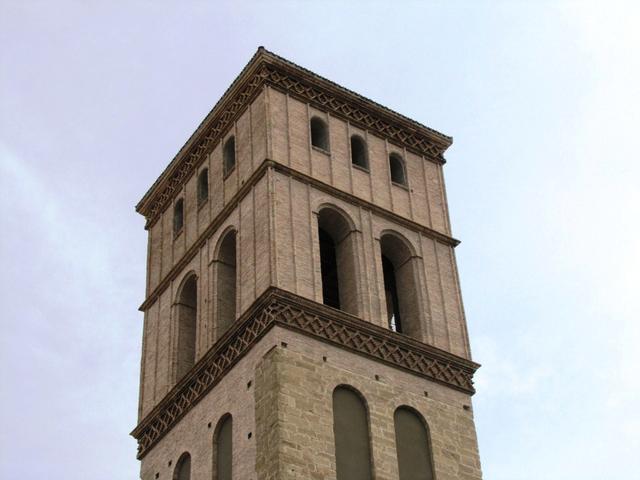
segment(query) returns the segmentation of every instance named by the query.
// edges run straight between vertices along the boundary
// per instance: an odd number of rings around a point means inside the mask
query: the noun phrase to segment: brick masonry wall
[[[425,417],[430,429],[436,478],[440,480],[480,480],[481,474],[470,396],[406,372],[293,332],[277,327],[269,332],[200,403],[195,406],[142,460],[141,479],[152,480],[158,472],[161,478],[171,478],[177,459],[187,450],[192,456],[192,480],[213,479],[213,434],[217,421],[228,412],[233,416],[233,460],[234,478],[244,480],[335,479],[335,454],[333,433],[332,392],[337,385],[346,384],[358,390],[366,399],[370,420],[372,457],[375,480],[398,479],[393,413],[401,404],[413,407]]]
[[[417,339],[469,359],[470,353],[453,249],[434,240],[376,215],[365,208],[357,206],[319,191],[313,187],[281,173],[274,173],[273,185],[275,201],[273,215],[275,219],[275,286],[322,303],[322,290],[317,223],[317,215],[322,208],[331,207],[341,211],[353,228],[352,249],[355,260],[356,282],[357,286],[351,294],[356,297],[354,301],[358,308],[356,316],[385,327],[387,322],[380,244],[380,237],[386,232],[396,232],[406,239],[415,256],[411,261],[417,285],[419,310],[414,312],[414,316],[420,320],[422,334]]]
[[[263,162],[267,155],[267,128],[265,96],[262,92],[238,119],[222,141],[215,148],[187,181],[180,195],[163,212],[159,221],[155,223],[149,231],[150,243],[150,252],[148,264],[148,292],[154,289],[180,259],[183,253],[190,248],[197,239],[228,203],[257,167]],[[227,139],[235,135],[236,139],[236,168],[227,177],[223,175],[222,148]],[[183,232],[174,239],[173,226],[173,205],[178,198],[185,198],[185,222]],[[202,204],[198,204],[196,184],[199,172],[207,167],[209,172],[209,198]]]
[[[269,204],[268,181],[266,175],[254,186],[207,241],[197,254],[171,282],[169,286],[146,311],[143,344],[139,418],[143,417],[161,400],[177,381],[177,313],[175,304],[179,288],[185,278],[194,272],[198,279],[197,312],[196,359],[200,358],[214,343],[220,335],[216,328],[217,322],[216,315],[218,296],[215,280],[215,261],[217,257],[217,248],[224,234],[231,229],[237,229],[237,271],[238,279],[236,297],[237,317],[271,284],[270,229],[270,219],[265,206]]]
[[[278,479],[335,479],[335,458],[332,416],[332,392],[337,385],[345,384],[354,387],[365,397],[369,411],[374,479],[379,480],[398,479],[393,415],[396,408],[403,405],[412,407],[421,413],[429,425],[431,437],[436,478],[440,480],[469,480],[482,478],[473,418],[469,396],[429,381],[297,334],[286,332],[279,338],[287,343],[286,349],[281,346],[269,353],[267,359],[276,364],[277,390],[277,433],[271,434],[280,439],[278,449],[271,449],[266,444],[263,449],[271,453],[269,460],[258,464],[258,471],[273,469],[272,463],[277,463]],[[262,439],[257,438],[259,453]]]
[[[300,101],[267,86],[265,95],[269,121],[268,134],[270,139],[268,153],[269,158],[335,187],[411,220],[446,234],[451,234],[442,171],[442,166],[397,146],[372,132],[359,129],[342,120],[315,109]],[[312,147],[309,136],[309,121],[312,116],[317,116],[328,122],[330,137],[330,150],[328,154]],[[367,141],[369,166],[369,173],[351,165],[350,148],[350,136],[356,133]],[[391,152],[399,153],[404,159],[407,173],[408,189],[392,184],[389,172],[388,157]]]
[[[198,320],[196,358],[207,351],[219,336],[216,319],[217,294],[215,269],[216,249],[223,234],[230,228],[237,228],[237,316],[244,312],[265,289],[272,285],[322,303],[322,291],[317,223],[317,215],[323,207],[339,208],[354,230],[346,240],[354,256],[355,288],[347,295],[358,317],[386,327],[386,309],[380,245],[380,237],[386,232],[396,232],[406,240],[415,257],[411,260],[418,296],[414,315],[419,321],[417,339],[469,359],[470,352],[453,248],[381,217],[365,208],[334,197],[283,173],[269,170],[239,202],[195,256],[172,281],[170,285],[146,311],[145,320],[140,413],[141,418],[162,398],[177,381],[176,358],[177,325],[174,305],[179,286],[191,271],[198,276]]]

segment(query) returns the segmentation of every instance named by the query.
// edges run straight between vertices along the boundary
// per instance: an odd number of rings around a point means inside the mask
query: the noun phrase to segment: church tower
[[[137,439],[142,479],[213,480],[473,480],[482,479],[471,402],[475,364],[471,357],[454,251],[458,242],[451,234],[443,176],[444,152],[451,144],[451,138],[390,110],[259,47],[255,55],[138,204],[136,210],[146,218],[148,257],[146,297],[140,308],[144,315],[138,424],[131,434]]]

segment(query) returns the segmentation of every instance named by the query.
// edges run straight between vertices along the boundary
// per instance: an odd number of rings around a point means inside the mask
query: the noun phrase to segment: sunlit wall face
[[[625,478],[639,466],[640,426],[636,400],[640,395],[635,369],[640,361],[637,290],[640,283],[640,180],[639,143],[640,65],[637,3],[555,2],[402,2],[243,2],[37,2],[4,2],[0,7],[0,196],[3,210],[0,361],[2,428],[0,435],[0,478],[136,478],[135,442],[127,436],[136,422],[142,318],[136,309],[144,297],[146,233],[133,207],[260,45],[387,106],[454,137],[445,169],[454,235],[462,240],[457,254],[474,358],[480,363],[474,407],[485,479],[539,479],[542,464],[545,478]]]

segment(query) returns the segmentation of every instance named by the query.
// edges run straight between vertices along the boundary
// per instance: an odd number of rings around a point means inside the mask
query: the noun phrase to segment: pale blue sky
[[[2,202],[0,382],[0,478],[109,479],[138,478],[135,443],[128,435],[136,420],[142,314],[136,311],[144,296],[146,233],[133,207],[260,45],[391,108],[454,137],[445,169],[454,235],[462,240],[457,255],[474,358],[481,363],[474,405],[484,477],[488,480],[640,479],[639,349],[640,220],[640,60],[640,10],[635,2],[368,2],[58,1],[0,0],[0,198]]]

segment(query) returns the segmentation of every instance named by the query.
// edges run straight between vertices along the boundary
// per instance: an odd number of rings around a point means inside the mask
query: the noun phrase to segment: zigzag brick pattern
[[[195,144],[182,157],[176,171],[163,188],[152,200],[150,207],[143,212],[147,219],[147,227],[153,225],[189,177],[221,140],[232,124],[247,107],[265,84],[272,86],[343,118],[364,129],[368,129],[426,157],[441,163],[444,147],[433,142],[426,137],[385,119],[381,116],[358,106],[354,102],[340,98],[319,87],[310,84],[283,71],[272,65],[262,64],[241,90],[230,102],[227,108],[213,118],[210,125],[203,130]]]
[[[235,327],[223,337],[213,349],[199,361],[185,377],[146,418],[141,421],[132,434],[138,441],[138,458],[142,458],[154,444],[158,441],[234,366],[270,328],[276,325],[299,332],[348,349],[355,352],[413,372],[470,394],[474,393],[472,377],[477,365],[467,360],[450,355],[443,355],[431,347],[406,340],[402,335],[381,329],[369,323],[320,304],[274,289],[266,294],[263,300],[255,303],[264,305],[236,323]]]

